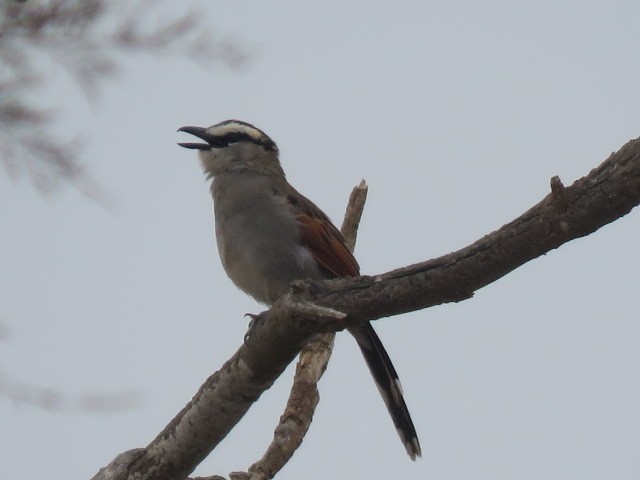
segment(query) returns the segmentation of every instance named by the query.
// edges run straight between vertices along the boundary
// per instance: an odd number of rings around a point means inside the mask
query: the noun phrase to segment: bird
[[[357,276],[361,273],[357,261],[346,246],[344,238],[325,213],[310,200],[298,192],[287,180],[280,162],[278,146],[270,137],[252,124],[238,120],[227,120],[209,127],[185,126],[177,130],[194,136],[204,142],[177,143],[182,147],[196,150],[206,179],[211,181],[210,189],[214,204],[215,232],[220,259],[226,273],[236,286],[262,304],[271,305],[288,291],[293,281],[308,279],[316,280]],[[360,326],[348,329],[357,342],[402,442],[411,460],[421,457],[421,448],[413,422],[404,398],[398,375],[388,354],[369,321]]]

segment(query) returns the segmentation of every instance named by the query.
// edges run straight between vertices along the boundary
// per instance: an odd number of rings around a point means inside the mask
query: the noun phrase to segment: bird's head
[[[237,120],[227,120],[207,128],[191,126],[181,127],[178,131],[189,133],[201,139],[205,143],[178,143],[181,147],[198,150],[201,163],[205,174],[210,177],[230,172],[246,172],[254,174],[272,175],[284,175],[278,157],[278,149],[274,141],[262,131],[249,123]]]

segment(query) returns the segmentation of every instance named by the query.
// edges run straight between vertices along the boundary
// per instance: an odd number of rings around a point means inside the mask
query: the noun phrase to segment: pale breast
[[[214,207],[216,222],[216,235],[220,257],[226,273],[239,288],[260,302],[270,304],[287,292],[292,281],[307,278],[324,278],[308,250],[301,245],[298,239],[298,227],[297,222],[286,200],[269,186],[264,184],[265,179],[258,178],[253,181],[243,181],[234,188],[233,181],[221,182],[215,179],[211,189],[214,194]]]

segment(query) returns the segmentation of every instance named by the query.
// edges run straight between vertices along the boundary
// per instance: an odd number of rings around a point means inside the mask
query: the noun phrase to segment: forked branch
[[[603,226],[625,215],[640,202],[640,139],[629,142],[586,176],[565,188],[557,178],[552,179],[552,192],[521,216],[465,248],[439,258],[379,275],[317,282],[296,282],[291,291],[264,313],[248,339],[225,365],[205,382],[193,399],[147,447],[119,455],[109,467],[100,471],[95,479],[143,478],[148,479],[184,479],[227,434],[265,390],[269,388],[313,334],[337,331],[364,322],[444,303],[460,301],[471,297],[474,292],[529,261],[571,240],[588,235]]]

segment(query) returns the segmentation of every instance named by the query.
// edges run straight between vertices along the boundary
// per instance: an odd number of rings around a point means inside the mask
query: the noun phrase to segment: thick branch
[[[586,176],[565,188],[557,177],[552,178],[552,192],[536,205],[516,219],[465,248],[442,257],[372,277],[360,277],[354,280],[333,280],[317,287],[319,291],[308,297],[315,302],[347,313],[349,317],[348,325],[425,308],[443,303],[460,301],[471,297],[475,291],[493,282],[520,266],[574,239],[589,235],[601,227],[625,215],[640,203],[640,138],[629,142]]]
[[[312,334],[338,330],[366,321],[441,304],[470,298],[474,291],[492,282],[525,263],[573,239],[587,235],[627,213],[640,202],[640,140],[633,140],[585,177],[565,189],[556,178],[552,183],[552,193],[520,217],[463,249],[436,259],[376,276],[318,282],[299,282],[263,316],[248,340],[223,367],[206,381],[194,398],[163,431],[128,468],[129,478],[176,479],[185,477],[231,429],[263,391],[268,389]],[[128,478],[106,474],[117,469],[102,469],[95,478]]]

